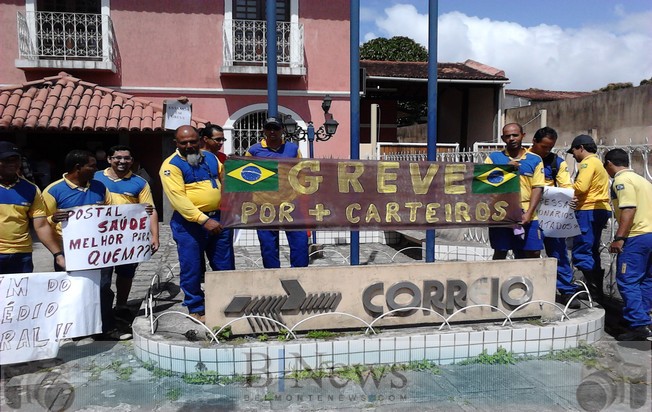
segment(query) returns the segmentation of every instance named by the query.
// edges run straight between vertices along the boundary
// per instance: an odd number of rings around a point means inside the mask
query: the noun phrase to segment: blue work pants
[[[257,233],[260,245],[263,264],[264,268],[280,268],[279,249],[279,231],[262,230],[258,230]],[[285,231],[290,250],[290,261],[291,267],[307,267],[309,262],[309,254],[308,237],[306,231]]]
[[[213,270],[235,270],[235,260],[233,246],[233,230],[224,228],[217,236],[205,230],[200,224],[187,221],[178,212],[174,212],[170,224],[173,236],[177,246],[180,268],[180,286],[185,295],[183,305],[187,306],[189,313],[200,313],[205,311],[204,293],[201,287],[201,281],[206,270],[204,256],[208,258],[209,264]],[[219,212],[214,212],[209,218],[219,221]]]
[[[652,305],[652,232],[626,239],[623,246],[623,251],[617,256],[617,272],[616,279],[619,291],[624,303],[623,317],[629,324],[633,328],[650,325],[651,321],[649,313]]]
[[[573,280],[573,270],[571,266],[568,252],[566,246],[566,242],[564,238],[544,237],[544,243],[546,254],[549,257],[557,259],[557,280],[556,284],[558,292],[563,295],[575,293],[577,288],[572,282]]]
[[[581,233],[573,238],[572,261],[575,267],[583,271],[601,271],[600,247],[602,232],[611,216],[611,212],[607,210],[597,209],[595,210],[579,210],[575,212]]]

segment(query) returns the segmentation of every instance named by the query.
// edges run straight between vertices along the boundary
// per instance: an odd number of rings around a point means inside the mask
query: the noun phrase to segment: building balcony
[[[220,73],[227,74],[267,74],[266,31],[266,21],[252,20],[236,20],[226,19],[224,23],[224,48],[223,65]],[[276,38],[277,50],[277,71],[279,75],[302,76],[306,74],[303,47],[303,25],[290,22],[277,22]]]
[[[117,72],[117,46],[111,20],[108,15],[98,14],[51,12],[27,12],[23,14],[19,12],[17,18],[19,57],[15,61],[16,67],[25,69],[40,68],[75,69],[103,70]]]

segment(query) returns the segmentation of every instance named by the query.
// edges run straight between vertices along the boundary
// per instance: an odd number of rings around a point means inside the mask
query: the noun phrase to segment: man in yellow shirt
[[[582,271],[592,297],[600,301],[603,297],[603,289],[604,271],[601,266],[600,251],[601,234],[611,216],[609,200],[609,177],[601,161],[597,155],[597,146],[590,135],[578,135],[573,141],[571,147],[567,152],[571,154],[578,163],[578,170],[573,187],[576,199],[576,217],[582,233],[573,238],[572,260],[575,267]]]
[[[523,212],[521,224],[515,228],[509,227],[489,228],[490,245],[494,249],[493,260],[504,260],[509,250],[513,251],[515,258],[540,258],[540,251],[544,248],[536,212],[541,199],[545,183],[542,158],[522,147],[522,141],[525,136],[522,126],[516,122],[504,125],[501,137],[506,146],[504,150],[497,152],[493,152],[485,159],[485,163],[490,164],[512,165],[518,167],[519,173],[521,206]]]
[[[616,279],[619,291],[624,302],[623,317],[629,324],[629,331],[618,336],[617,340],[652,340],[651,320],[649,314],[652,304],[652,184],[629,168],[629,157],[623,149],[612,149],[605,156],[604,165],[609,175],[614,179],[611,191],[613,205],[618,225],[613,241],[610,246],[610,252],[618,254]]]
[[[206,253],[212,270],[232,270],[236,267],[233,246],[233,231],[220,225],[220,209],[222,185],[220,178],[223,167],[216,156],[209,152],[200,150],[200,141],[198,131],[191,126],[180,126],[175,133],[176,151],[162,163],[159,174],[164,191],[174,210],[170,225],[177,246],[180,268],[180,286],[184,293],[184,304],[192,317],[201,322],[205,320],[205,304],[204,293],[200,286],[205,270],[204,256]]]
[[[534,134],[532,147],[529,150],[542,158],[545,178],[545,185],[563,188],[572,188],[572,184],[568,168],[566,161],[559,156],[552,152],[558,138],[557,132],[548,126],[540,129]],[[542,235],[547,256],[553,258],[557,259],[557,280],[556,284],[559,294],[556,298],[557,302],[566,305],[575,292],[577,288],[573,283],[573,270],[571,266],[565,238],[557,238],[547,237]],[[570,303],[569,307],[573,309],[580,309],[580,301],[574,300]]]
[[[37,235],[46,248],[54,255],[55,259],[60,266],[65,266],[63,254],[54,232],[47,220],[47,213],[41,192],[36,185],[19,176],[21,157],[17,147],[12,142],[0,141],[0,221],[2,229],[0,236],[0,274],[31,273],[34,267],[32,257],[32,240],[28,223],[32,222]]]
[[[152,254],[156,252],[159,246],[158,214],[153,207],[154,203],[149,185],[145,179],[131,172],[131,168],[134,161],[131,150],[128,146],[118,145],[110,148],[107,153],[110,167],[95,173],[94,179],[103,183],[111,193],[112,203],[117,205],[124,204],[135,204],[139,203],[149,205],[148,212],[150,212],[150,238]],[[113,270],[116,274],[116,313],[131,320],[127,306],[127,301],[138,264],[134,263],[111,267],[102,268],[102,286],[112,294],[111,287]]]

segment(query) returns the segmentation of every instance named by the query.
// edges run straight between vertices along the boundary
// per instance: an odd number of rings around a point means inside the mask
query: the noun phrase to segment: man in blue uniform
[[[62,178],[49,185],[43,192],[43,196],[49,215],[49,220],[56,228],[60,245],[62,244],[61,229],[61,222],[68,220],[68,209],[79,206],[94,205],[109,205],[112,201],[111,195],[104,184],[92,178],[97,170],[97,163],[95,158],[90,152],[82,150],[73,150],[66,155],[64,163],[66,172]],[[115,319],[112,312],[113,296],[109,283],[107,288],[104,281],[100,281],[100,304],[102,319],[102,328],[103,334],[100,339],[109,340],[120,340],[129,339],[132,335],[121,333],[115,329]],[[65,269],[55,263],[55,271],[61,271]]]
[[[572,189],[572,184],[567,164],[564,159],[552,152],[558,137],[557,132],[553,129],[549,127],[538,129],[533,138],[533,145],[529,150],[542,158],[545,178],[545,185],[563,188]],[[565,306],[577,289],[573,283],[573,271],[566,246],[566,242],[565,238],[553,238],[544,236],[544,244],[547,256],[557,259],[557,290],[559,293],[556,300]],[[580,308],[580,304],[577,300],[573,300],[569,307],[575,309]]]
[[[17,148],[12,142],[0,141],[0,221],[2,229],[0,236],[0,274],[32,273],[33,269],[32,250],[32,240],[29,227],[31,221],[37,235],[43,244],[53,255],[60,266],[65,266],[61,245],[57,241],[54,231],[47,221],[47,213],[43,200],[41,192],[38,187],[19,175],[21,160],[21,156]]]
[[[104,184],[111,193],[113,204],[145,204],[149,206],[150,220],[151,249],[154,254],[159,248],[158,214],[154,208],[150,187],[146,180],[130,171],[134,161],[131,150],[128,146],[118,145],[110,148],[107,153],[107,157],[110,166],[104,170],[97,171],[94,178]],[[116,314],[131,321],[130,311],[127,307],[127,302],[138,263],[123,264],[115,267],[116,279]],[[103,286],[111,292],[112,275],[114,267],[102,268],[102,282],[108,284]]]
[[[163,162],[159,173],[164,191],[174,210],[170,225],[174,239],[177,245],[180,267],[180,286],[184,293],[184,304],[192,317],[201,322],[205,322],[205,306],[204,293],[201,287],[201,280],[205,272],[204,254],[208,257],[209,263],[213,270],[235,270],[235,260],[233,248],[233,231],[220,225],[220,209],[222,185],[220,178],[222,171],[222,166],[217,157],[210,152],[200,150],[200,141],[198,131],[191,126],[180,126],[175,133],[176,151]]]
[[[516,258],[538,258],[544,246],[542,240],[536,215],[536,210],[541,199],[545,183],[543,169],[543,163],[540,157],[522,147],[522,141],[525,135],[521,125],[516,123],[508,123],[503,128],[501,138],[506,145],[505,150],[491,153],[485,162],[489,164],[512,165],[519,168],[521,206],[523,211],[521,225],[515,228],[489,228],[490,245],[494,250],[493,260],[505,259],[508,251],[512,250]]]
[[[610,246],[610,252],[618,254],[616,279],[619,291],[624,303],[623,316],[630,329],[616,338],[625,341],[652,339],[650,312],[652,304],[652,184],[629,168],[629,157],[623,149],[612,149],[605,156],[604,167],[613,180],[611,191],[611,196],[618,225],[614,238]]]
[[[286,142],[282,137],[282,123],[277,119],[272,117],[267,119],[264,124],[264,130],[265,138],[259,143],[252,145],[244,155],[263,158],[302,158],[298,145],[292,142]],[[290,250],[290,262],[292,267],[307,267],[309,262],[309,255],[308,236],[306,231],[301,230],[299,231],[285,231]],[[279,249],[279,231],[259,230],[257,232],[260,245],[264,268],[280,268]]]
[[[600,247],[602,232],[611,216],[609,200],[609,177],[601,161],[597,155],[597,146],[590,135],[578,135],[573,141],[571,147],[567,152],[571,154],[578,163],[578,171],[573,185],[576,201],[576,217],[582,233],[573,238],[572,261],[576,268],[581,270],[587,282],[587,286],[594,300],[601,300],[603,296],[604,270],[601,266]]]

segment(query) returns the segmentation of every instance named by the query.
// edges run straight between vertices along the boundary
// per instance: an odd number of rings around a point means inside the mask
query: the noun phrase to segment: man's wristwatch
[[[623,241],[627,240],[627,237],[623,236],[615,236],[614,239],[614,241]]]

